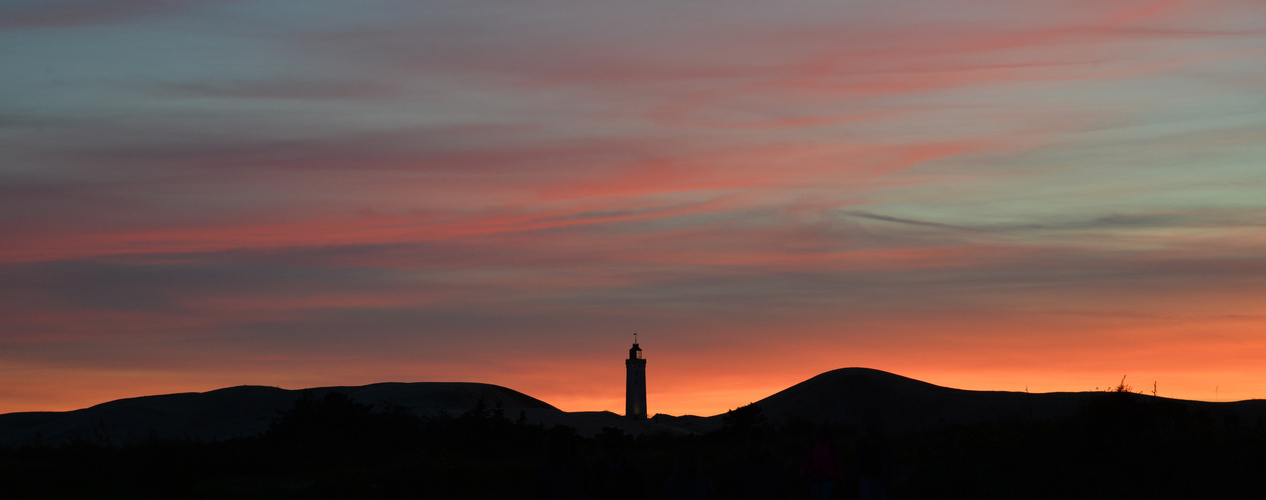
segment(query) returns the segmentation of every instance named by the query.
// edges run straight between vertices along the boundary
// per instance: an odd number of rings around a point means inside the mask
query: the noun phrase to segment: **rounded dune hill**
[[[38,441],[49,444],[59,444],[81,439],[96,442],[119,444],[142,442],[153,437],[213,441],[258,434],[268,429],[269,424],[307,392],[318,399],[332,392],[340,392],[363,404],[372,404],[378,411],[396,405],[424,418],[445,415],[457,417],[483,403],[489,411],[500,407],[507,418],[516,419],[522,411],[531,420],[557,420],[556,415],[564,413],[544,402],[508,388],[489,384],[453,382],[419,382],[415,383],[381,383],[355,387],[327,387],[298,390],[290,390],[264,386],[238,386],[201,393],[187,393],[127,398],[68,412],[28,412],[0,415],[0,446],[21,446]]]
[[[781,423],[798,420],[819,423],[827,422],[868,426],[879,425],[895,428],[920,428],[946,424],[967,423],[1016,417],[1046,417],[1070,414],[1080,402],[1074,394],[1060,393],[1034,395],[1022,392],[988,391],[970,391],[943,387],[878,370],[863,368],[843,368],[824,373],[756,402],[768,419]]]

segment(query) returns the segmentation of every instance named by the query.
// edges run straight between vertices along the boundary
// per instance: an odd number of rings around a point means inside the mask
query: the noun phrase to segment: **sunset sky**
[[[623,410],[624,361],[635,330],[646,354],[650,413],[711,415],[751,402],[830,369],[861,365],[955,388],[1043,392],[1094,390],[1125,382],[1150,394],[1214,401],[1266,398],[1266,7],[1258,0],[760,1],[511,1],[10,0],[0,4],[0,412],[75,409],[118,398],[251,384],[297,388],[395,381],[471,381],[504,385],[568,410]]]

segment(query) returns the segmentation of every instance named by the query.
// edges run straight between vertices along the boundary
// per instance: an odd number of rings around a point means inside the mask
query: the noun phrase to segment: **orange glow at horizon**
[[[1259,374],[1257,363],[1266,352],[1266,342],[1256,339],[1256,320],[1231,318],[1206,326],[1180,326],[1147,330],[1101,331],[1059,342],[1035,346],[999,345],[994,352],[959,343],[960,336],[940,334],[923,337],[923,346],[911,345],[908,337],[850,342],[821,337],[797,348],[780,343],[776,334],[766,335],[766,346],[733,346],[707,351],[673,351],[685,347],[653,335],[641,342],[648,361],[647,378],[649,414],[712,416],[754,402],[827,371],[848,367],[873,368],[953,389],[1042,393],[1108,390],[1124,379],[1135,392],[1150,394],[1154,385],[1160,397],[1219,402],[1266,398],[1266,378]],[[607,342],[612,351],[605,358],[566,363],[537,357],[487,365],[483,370],[459,365],[428,368],[401,358],[393,361],[332,355],[327,363],[311,357],[263,357],[238,361],[231,379],[204,363],[193,363],[182,376],[172,377],[166,369],[78,369],[68,366],[53,378],[39,365],[10,365],[5,372],[15,382],[0,393],[0,412],[73,410],[116,399],[169,393],[212,390],[235,385],[271,385],[289,389],[384,382],[460,381],[490,383],[517,390],[566,411],[624,411],[623,345]],[[1157,343],[1143,350],[1126,347],[1171,335],[1190,335],[1201,330],[1219,334],[1183,344]],[[1215,372],[1205,368],[1203,356],[1217,356],[1223,367]],[[1222,354],[1232,345],[1238,346],[1235,359]],[[1089,352],[1077,345],[1083,342],[1099,343]]]

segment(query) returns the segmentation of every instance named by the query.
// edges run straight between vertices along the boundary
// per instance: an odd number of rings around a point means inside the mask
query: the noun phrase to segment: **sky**
[[[1122,381],[1148,394],[1212,401],[1266,398],[1266,37],[1266,7],[1257,0],[612,1],[608,0],[319,1],[209,0],[8,0],[0,3],[0,412],[76,409],[119,398],[255,384],[299,388],[397,381],[468,381],[504,385],[568,410],[623,410],[624,360],[635,331],[646,356],[650,413],[711,415],[749,403],[826,371],[859,365],[960,389],[1048,392],[1106,389]]]

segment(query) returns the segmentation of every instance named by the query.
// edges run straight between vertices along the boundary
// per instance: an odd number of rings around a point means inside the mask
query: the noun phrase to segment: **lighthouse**
[[[630,419],[645,419],[647,415],[645,372],[646,361],[638,344],[635,333],[634,343],[629,351],[629,357],[625,360],[627,374],[626,385],[626,417]]]

